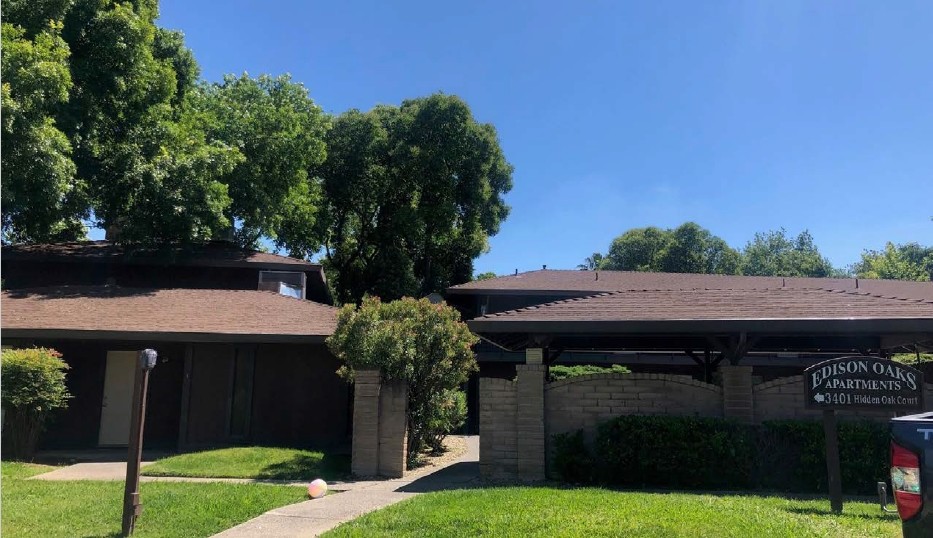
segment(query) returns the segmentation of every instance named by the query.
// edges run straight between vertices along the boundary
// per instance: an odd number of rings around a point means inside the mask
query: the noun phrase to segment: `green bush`
[[[651,416],[621,416],[602,424],[598,430],[595,450],[598,461],[598,475],[608,484],[641,487],[710,488],[745,488],[751,486],[755,454],[754,434],[752,427],[729,421],[706,418]]]
[[[552,471],[558,479],[568,483],[579,484],[584,484],[592,482],[594,477],[594,460],[585,443],[582,429],[572,433],[555,434],[552,438]]]
[[[549,381],[553,382],[563,379],[593,374],[608,373],[615,373],[626,374],[631,373],[630,369],[625,366],[616,364],[608,367],[592,365],[576,365],[572,366],[564,365],[554,365],[549,367]]]
[[[472,347],[478,340],[461,320],[457,310],[444,304],[433,304],[426,299],[416,300],[409,297],[383,304],[378,298],[366,297],[358,308],[348,304],[340,311],[336,329],[326,342],[334,355],[346,363],[338,373],[352,380],[356,370],[369,369],[380,370],[385,381],[405,381],[408,387],[408,463],[414,464],[424,450],[437,448],[443,437],[439,432],[454,423],[460,408],[458,403],[452,401],[450,406],[439,405],[440,401],[467,381],[469,374],[478,369]]]
[[[758,426],[746,425],[722,419],[660,416],[621,416],[599,425],[592,457],[583,442],[582,430],[573,436],[567,434],[552,437],[553,457],[552,472],[560,479],[570,482],[596,482],[611,486],[684,488],[689,489],[764,489],[791,492],[822,493],[827,491],[827,476],[822,422],[815,421],[770,421]],[[839,425],[841,470],[844,493],[873,495],[878,480],[888,476],[889,438],[886,425],[867,421],[841,421]],[[591,473],[577,471],[576,466],[595,469]]]
[[[65,370],[69,368],[56,350],[44,348],[2,350],[0,357],[0,383],[2,387],[0,398],[4,413],[3,437],[4,441],[4,454],[15,459],[30,458],[34,453],[39,437],[52,411],[66,406],[69,396],[65,383]]]
[[[785,420],[764,422],[759,429],[758,444],[760,462],[757,481],[762,488],[798,492],[823,492],[827,490],[828,479],[825,455],[825,436],[822,423],[817,421],[801,421]],[[846,493],[870,495],[876,491],[876,482],[888,476],[889,442],[889,433],[886,425],[868,421],[840,421],[838,427],[841,474],[843,488]]]
[[[453,433],[461,428],[467,419],[467,407],[466,394],[461,390],[448,389],[439,393],[434,398],[434,405],[437,410],[432,416],[428,428],[428,443],[430,448],[435,454],[443,451],[443,441],[446,435]]]

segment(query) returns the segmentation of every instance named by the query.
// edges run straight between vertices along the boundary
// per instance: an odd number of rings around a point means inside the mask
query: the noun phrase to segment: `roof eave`
[[[130,331],[108,330],[50,329],[24,329],[2,328],[2,340],[15,339],[73,340],[110,340],[164,342],[235,343],[323,343],[329,335],[319,334],[257,334],[235,333],[177,332]]]
[[[765,319],[641,320],[510,320],[491,318],[477,318],[466,322],[473,333],[584,334],[715,334],[741,332],[751,332],[763,334],[794,333],[798,334],[857,333],[929,333],[933,337],[933,318],[841,318]]]

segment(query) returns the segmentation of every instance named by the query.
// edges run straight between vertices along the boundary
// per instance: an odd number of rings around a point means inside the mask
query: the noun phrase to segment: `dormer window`
[[[274,291],[282,295],[303,299],[306,297],[306,274],[302,272],[276,271],[260,271],[259,278],[258,289],[263,290]]]

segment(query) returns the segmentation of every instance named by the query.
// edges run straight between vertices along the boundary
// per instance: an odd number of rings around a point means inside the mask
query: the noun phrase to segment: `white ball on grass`
[[[309,484],[308,489],[308,494],[312,499],[316,499],[324,496],[327,492],[328,487],[326,482],[322,479],[315,479]]]

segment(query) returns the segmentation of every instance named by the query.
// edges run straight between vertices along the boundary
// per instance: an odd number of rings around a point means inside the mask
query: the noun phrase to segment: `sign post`
[[[136,519],[143,509],[139,501],[139,478],[143,441],[143,436],[149,373],[156,364],[157,358],[157,352],[152,349],[145,349],[139,352],[136,370],[132,406],[130,437],[128,445],[128,452],[122,520],[122,536],[127,537],[134,533]]]
[[[863,410],[905,412],[915,412],[923,409],[923,373],[906,365],[883,358],[866,356],[853,356],[828,360],[809,367],[805,371],[804,396],[807,408],[822,410],[825,440],[829,491],[832,511],[839,514],[842,510],[842,490],[836,410]]]

